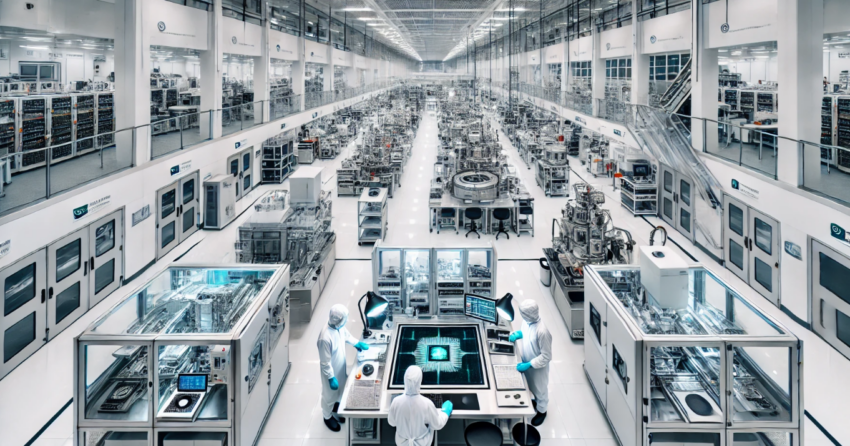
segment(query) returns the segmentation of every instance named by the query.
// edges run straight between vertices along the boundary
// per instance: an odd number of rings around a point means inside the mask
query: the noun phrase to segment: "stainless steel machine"
[[[630,446],[663,443],[682,445],[712,444],[801,445],[803,409],[802,342],[778,321],[765,314],[703,266],[688,264],[669,248],[654,246],[641,247],[641,266],[592,265],[585,269],[586,314],[585,371],[620,444]]]
[[[585,301],[585,285],[583,269],[588,265],[597,264],[629,264],[632,260],[632,251],[634,244],[628,231],[615,227],[608,210],[602,208],[606,198],[603,193],[584,183],[576,183],[574,187],[574,197],[568,202],[563,210],[561,219],[554,219],[552,223],[552,248],[544,248],[544,255],[555,279],[550,286],[550,291],[567,326],[569,335],[575,339],[584,338],[586,327],[584,323]]]
[[[168,267],[143,286],[135,290],[86,329],[74,342],[74,424],[75,443],[82,445],[99,444],[100,438],[115,446],[142,444],[150,445],[211,444],[247,446],[255,443],[289,369],[289,268],[285,265],[266,266],[237,264],[209,265],[177,264]],[[215,440],[221,443],[202,443]]]

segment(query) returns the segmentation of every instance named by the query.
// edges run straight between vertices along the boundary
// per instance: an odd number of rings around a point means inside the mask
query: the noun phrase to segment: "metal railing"
[[[309,92],[305,93],[304,110],[308,110],[319,107],[334,102],[335,98],[335,93],[332,91],[322,91],[318,92]]]
[[[627,125],[634,122],[634,109],[632,104],[620,101],[605,99],[596,99],[597,109],[597,117],[610,121]]]
[[[47,147],[0,156],[0,215],[5,215],[90,182],[116,173],[134,166],[136,133],[141,126],[101,134]]]
[[[217,111],[221,124],[222,132],[222,136],[226,136],[261,124],[265,122],[263,114],[265,101],[256,101],[223,108]]]
[[[268,122],[263,115],[263,101],[164,118],[144,125],[99,134],[41,148],[0,155],[0,217],[78,187],[136,166],[137,150],[149,150],[150,158],[154,159],[212,139],[212,128],[215,116],[222,120],[222,136]],[[300,112],[300,96],[294,95],[270,101],[270,120],[275,120]],[[383,81],[348,91],[348,98],[391,86],[394,81]],[[144,140],[150,134],[150,148],[139,148],[136,144],[140,137]],[[227,123],[222,117],[227,117],[231,120]]]
[[[270,99],[270,120],[277,120],[301,111],[301,95],[290,95],[285,97]]]
[[[151,122],[151,158],[154,159],[208,140],[212,140],[212,132],[213,112],[209,111],[191,113],[162,119]]]

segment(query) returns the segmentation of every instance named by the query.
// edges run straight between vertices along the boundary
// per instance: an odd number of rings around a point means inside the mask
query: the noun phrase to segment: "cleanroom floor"
[[[544,445],[587,446],[616,446],[616,442],[583,371],[583,343],[570,340],[564,324],[547,289],[540,283],[538,261],[543,248],[550,246],[552,219],[559,217],[567,198],[549,198],[534,182],[534,171],[527,168],[501,131],[500,141],[535,200],[536,235],[496,240],[492,234],[470,239],[450,232],[428,232],[428,195],[438,143],[436,119],[425,112],[409,160],[404,170],[401,187],[389,201],[389,229],[384,245],[433,247],[482,246],[493,243],[498,253],[497,294],[512,293],[517,304],[524,299],[536,299],[541,308],[541,317],[555,338],[550,376],[550,411],[541,429]],[[333,160],[318,160],[312,165],[325,167],[323,178],[324,188],[333,190],[333,227],[337,234],[337,262],[309,324],[293,325],[290,342],[291,368],[260,438],[259,446],[279,446],[344,445],[344,433],[332,433],[324,426],[319,403],[321,386],[316,340],[332,304],[347,304],[350,316],[347,328],[356,336],[362,326],[357,314],[357,299],[371,288],[371,246],[358,246],[356,220],[357,197],[337,197],[335,172],[354,144]],[[74,404],[60,410],[72,397],[72,339],[128,291],[151,279],[151,275],[182,254],[181,260],[207,262],[232,261],[236,228],[254,211],[250,208],[223,231],[199,231],[148,271],[107,298],[0,382],[0,445],[24,445],[40,428],[47,427],[33,444],[40,446],[71,446]],[[850,439],[850,429],[836,405],[847,399],[837,395],[828,399],[830,384],[850,375],[850,361],[831,359],[828,367],[806,368],[806,408],[838,438]],[[829,346],[770,304],[740,280],[670,228],[670,238],[763,309],[788,326],[806,342],[805,356],[814,364],[837,355]],[[639,245],[647,244],[652,225],[663,224],[657,219],[634,218],[619,203],[619,193],[613,190],[610,178],[593,179],[576,159],[571,159],[571,183],[587,181],[601,187],[607,196],[605,207],[610,209],[616,226],[629,230]],[[830,445],[829,441],[807,419],[805,435],[806,446]],[[288,188],[287,181],[281,186],[260,186],[244,203],[273,188]],[[42,403],[27,405],[25,413],[20,410],[25,397]],[[354,349],[347,349],[349,364],[354,360]]]

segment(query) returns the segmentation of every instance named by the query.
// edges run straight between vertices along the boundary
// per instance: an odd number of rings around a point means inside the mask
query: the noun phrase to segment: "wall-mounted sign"
[[[1,258],[9,254],[11,250],[11,240],[7,240],[1,243],[0,244],[0,258]]]
[[[653,34],[650,38],[650,42],[651,44],[655,44],[657,40],[657,37],[654,35]]]
[[[109,204],[111,200],[111,196],[107,195],[108,196],[103,197],[92,202],[73,209],[74,220],[78,220],[88,215],[93,214],[99,211],[104,208]]]
[[[280,127],[281,131],[282,130],[286,127],[286,123],[282,123]]]
[[[720,28],[722,33],[727,33],[730,29],[730,27],[728,23],[723,23]]]
[[[180,33],[170,32],[166,32],[166,26],[165,22],[161,21],[157,23],[157,28],[159,32],[164,34],[177,36],[190,37],[196,37],[195,34]]]
[[[205,181],[211,178],[212,177],[212,173],[210,173],[212,172],[208,173],[204,176],[203,181]]]
[[[256,151],[255,152],[255,158],[259,158],[261,154],[261,152],[262,151],[258,150]]]
[[[157,23],[157,27],[160,32],[164,32],[166,29],[166,24],[162,21],[161,21]]]
[[[580,116],[576,116],[575,119],[575,121],[580,122],[578,123],[586,124],[586,121],[582,118]]]
[[[850,246],[850,239],[848,239],[848,235],[845,229],[838,225],[833,222],[830,226],[830,232],[833,237],[841,241],[845,244]]]
[[[613,133],[618,136],[623,136],[623,132],[617,129],[613,129]]]
[[[732,179],[731,184],[732,188],[739,191],[743,195],[757,200],[759,197],[759,191],[751,187],[747,186],[735,179]]]
[[[180,166],[178,165],[179,166],[174,166],[170,168],[170,172],[171,176],[173,176],[180,173]]]
[[[801,247],[794,243],[789,241],[785,241],[784,246],[785,252],[791,256],[799,260],[802,260],[802,254]]]
[[[184,162],[179,165],[174,166],[170,168],[170,172],[171,176],[190,170],[191,166],[191,161],[188,161]]]
[[[838,58],[850,58],[850,52],[841,52],[839,53],[838,54]]]
[[[235,143],[235,149],[238,149],[246,145],[247,145],[248,140],[246,139],[244,139]]]
[[[232,44],[237,44],[238,40],[237,42],[237,37],[235,36],[233,36],[231,40]]]
[[[150,204],[144,206],[137,211],[132,213],[132,227],[134,227],[140,223],[148,218],[151,214],[150,209]]]

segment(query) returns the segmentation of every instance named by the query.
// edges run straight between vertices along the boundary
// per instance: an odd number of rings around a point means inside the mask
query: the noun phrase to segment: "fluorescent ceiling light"
[[[51,48],[44,46],[40,46],[24,45],[20,45],[21,48],[39,50],[48,50]]]
[[[372,9],[368,7],[354,8],[356,7],[351,7],[349,8],[345,8],[341,10],[343,11],[350,12],[367,11],[371,11]]]
[[[382,20],[380,18],[368,17],[361,17],[357,19],[361,21],[378,21]]]

